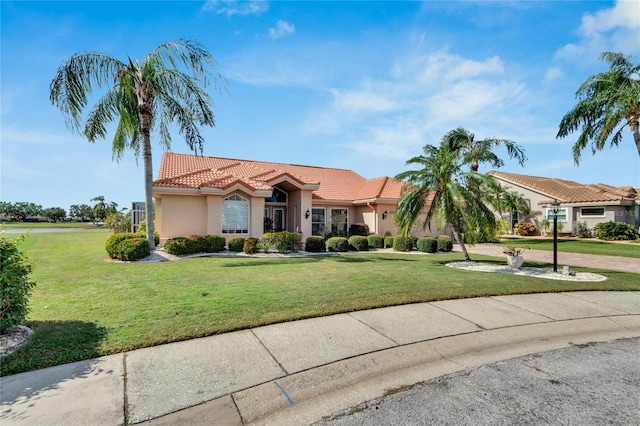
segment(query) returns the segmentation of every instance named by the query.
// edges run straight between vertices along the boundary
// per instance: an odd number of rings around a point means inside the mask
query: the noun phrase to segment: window
[[[344,208],[336,208],[331,210],[331,233],[342,233],[346,235],[348,230],[348,209]]]
[[[605,217],[605,208],[603,207],[598,207],[596,208],[581,208],[580,213],[580,217]]]
[[[283,191],[276,187],[274,187],[271,197],[267,198],[265,201],[268,203],[286,203],[287,201],[287,193]]]
[[[324,208],[312,208],[312,235],[323,235],[325,231],[325,226],[326,222],[325,215],[326,212]]]
[[[559,222],[567,222],[567,209],[565,208],[560,208],[557,215],[557,218]],[[553,222],[554,215],[552,209],[547,209],[546,215],[547,219],[551,222]]]
[[[222,200],[222,233],[227,234],[247,234],[249,225],[249,201],[235,194]]]

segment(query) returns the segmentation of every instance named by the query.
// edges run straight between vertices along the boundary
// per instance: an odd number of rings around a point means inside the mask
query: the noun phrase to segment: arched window
[[[249,201],[241,196],[235,194],[222,200],[222,234],[247,234],[249,226]]]

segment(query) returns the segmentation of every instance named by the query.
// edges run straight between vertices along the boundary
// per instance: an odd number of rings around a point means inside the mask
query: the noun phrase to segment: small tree
[[[24,322],[28,313],[28,298],[35,283],[29,279],[29,275],[32,271],[32,266],[27,256],[17,245],[25,237],[21,237],[15,241],[10,241],[3,237],[0,237],[0,263],[2,267],[0,270],[0,335],[14,327]]]
[[[53,208],[48,208],[43,211],[43,215],[50,220],[55,223],[65,218],[66,216],[66,211],[63,209],[59,207],[51,207]]]

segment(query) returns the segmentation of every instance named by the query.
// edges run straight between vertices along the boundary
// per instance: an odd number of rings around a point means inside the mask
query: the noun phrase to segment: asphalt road
[[[577,346],[505,361],[446,376],[400,390],[396,390],[391,395],[365,403],[344,412],[338,413],[316,424],[338,426],[373,425],[634,425],[640,425],[640,338]]]

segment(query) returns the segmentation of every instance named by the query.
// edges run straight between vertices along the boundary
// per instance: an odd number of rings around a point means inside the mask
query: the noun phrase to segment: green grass
[[[633,242],[609,242],[605,241],[588,239],[589,240],[565,238],[558,238],[558,252],[569,252],[587,254],[617,256],[636,258],[640,258],[640,245]],[[531,249],[553,251],[553,238],[510,238],[501,240],[500,244],[503,246],[527,247]]]
[[[0,230],[5,229],[22,229],[26,230],[31,229],[54,228],[52,229],[70,228],[93,229],[98,229],[100,228],[91,222],[59,222],[55,223],[47,222],[0,222]]]
[[[36,331],[30,343],[1,361],[0,374],[7,375],[139,348],[267,324],[384,306],[457,298],[519,293],[585,290],[640,290],[638,274],[594,270],[610,278],[602,283],[565,282],[520,276],[469,272],[446,267],[446,262],[462,260],[461,253],[429,255],[377,254],[353,254],[296,258],[280,258],[210,257],[160,263],[118,263],[106,261],[104,243],[109,235],[109,231],[95,230],[52,234],[31,234],[23,244],[35,263],[33,278],[37,284],[30,302],[32,310],[27,325]],[[503,264],[505,260],[474,255],[475,259]]]

